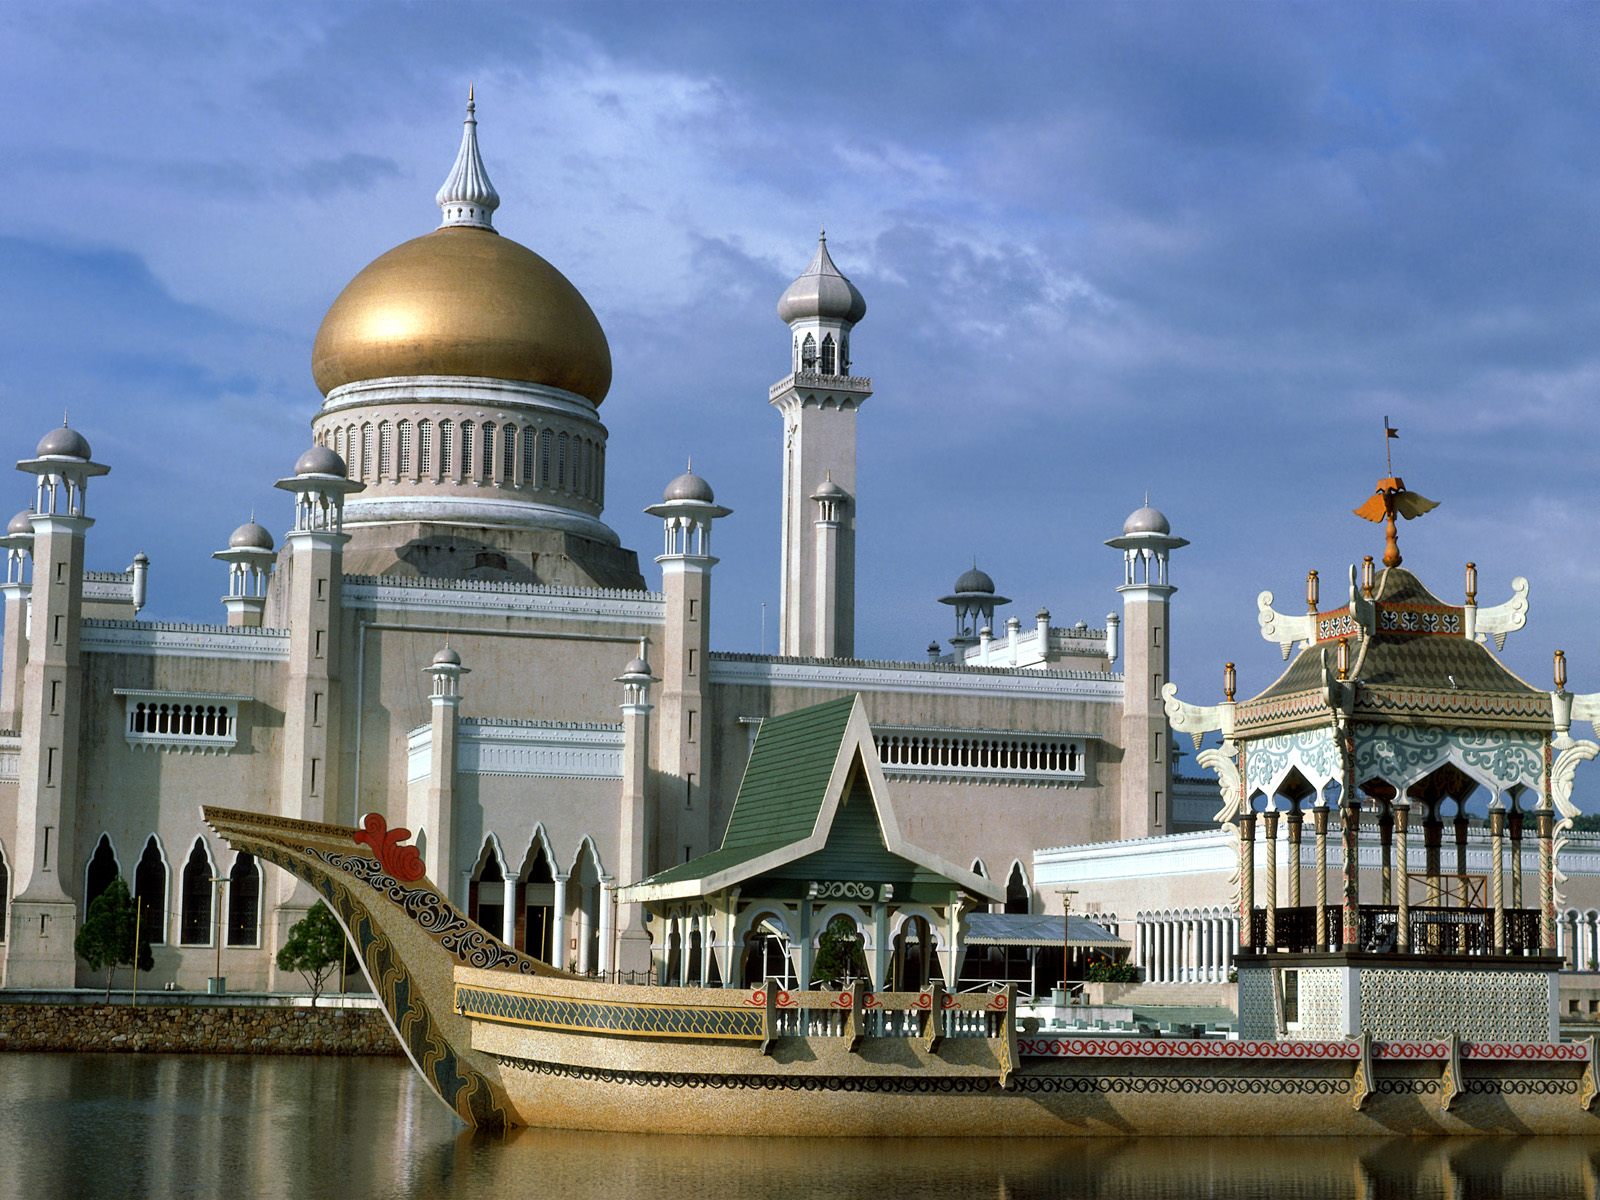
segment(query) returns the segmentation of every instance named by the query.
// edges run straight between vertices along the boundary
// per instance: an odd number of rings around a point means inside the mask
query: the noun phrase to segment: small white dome
[[[1166,535],[1170,533],[1170,523],[1161,511],[1147,504],[1131,513],[1124,522],[1123,531],[1125,535],[1150,533]]]
[[[435,666],[460,666],[462,661],[458,652],[447,644],[434,655],[432,661]]]
[[[295,464],[294,475],[330,475],[342,478],[347,476],[347,468],[343,459],[330,448],[320,445],[315,445],[302,454]]]
[[[32,536],[31,515],[31,510],[24,509],[15,515],[8,523],[6,531],[7,536]]]
[[[78,459],[88,461],[91,457],[91,450],[88,442],[82,435],[64,423],[60,427],[53,429],[42,438],[36,448],[36,458],[54,457]]]
[[[714,491],[706,480],[689,470],[672,480],[663,492],[663,502],[686,500],[708,503],[714,503]]]
[[[955,594],[970,593],[982,593],[993,594],[996,590],[994,582],[991,577],[974,566],[962,574],[955,583],[953,590]]]
[[[230,549],[256,549],[270,551],[274,549],[274,540],[270,532],[264,527],[252,520],[238,527],[229,538],[228,545]]]

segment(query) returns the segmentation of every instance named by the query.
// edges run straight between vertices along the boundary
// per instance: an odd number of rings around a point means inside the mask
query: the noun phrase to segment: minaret
[[[777,312],[791,330],[791,372],[772,386],[768,397],[784,419],[784,453],[780,654],[847,658],[854,654],[855,525],[856,513],[856,412],[872,391],[871,379],[850,374],[850,334],[867,310],[863,296],[832,262],[823,233],[811,263],[781,296]],[[823,491],[831,518],[822,515]],[[825,554],[832,554],[832,564],[818,561]]]
[[[328,823],[342,816],[353,822],[358,813],[338,813],[333,779],[334,747],[330,737],[338,719],[339,645],[343,548],[349,537],[342,532],[344,498],[364,485],[348,480],[343,459],[328,447],[312,446],[296,463],[294,476],[277,481],[277,487],[295,494],[295,519],[286,541],[283,564],[282,623],[290,632],[289,660],[284,694],[279,813],[288,818]],[[275,911],[273,952],[282,945],[288,929],[317,899],[309,886],[281,874],[282,885]]]
[[[88,479],[108,473],[108,467],[93,462],[88,441],[64,423],[39,442],[34,459],[18,462],[18,469],[37,476],[36,498],[30,518],[34,580],[30,637],[22,691],[21,756],[17,794],[14,892],[7,949],[6,985],[10,988],[64,988],[74,986],[77,906],[67,887],[76,884],[75,828],[82,687],[79,638],[83,588],[85,534],[92,525],[85,504]]]
[[[1125,577],[1119,589],[1125,605],[1120,639],[1124,665],[1124,698],[1122,738],[1120,838],[1137,838],[1170,831],[1171,777],[1170,732],[1160,691],[1169,678],[1169,601],[1176,589],[1169,584],[1168,559],[1171,551],[1189,544],[1186,539],[1172,536],[1167,518],[1148,503],[1127,517],[1122,536],[1108,540],[1107,545],[1124,551]]]
[[[223,599],[230,627],[258,628],[262,625],[268,584],[276,557],[272,535],[253,519],[236,529],[230,537],[227,549],[213,553],[212,557],[229,564],[229,592]]]
[[[24,510],[12,518],[0,543],[0,552],[4,557],[3,581],[0,585],[0,592],[4,605],[4,627],[0,634],[0,717],[0,730],[20,731],[24,674],[28,652],[28,631],[31,585],[31,551],[33,536],[30,510]]]
[[[973,566],[958,577],[950,594],[940,598],[940,602],[954,609],[957,634],[949,640],[957,663],[963,662],[968,648],[981,642],[981,630],[992,629],[995,608],[1011,603],[1010,598],[998,594],[993,579],[985,572],[979,569],[974,561]]]
[[[710,849],[709,793],[705,786],[709,752],[706,676],[709,652],[711,570],[718,560],[709,553],[712,522],[732,511],[716,504],[710,484],[692,472],[692,468],[668,483],[661,502],[644,510],[664,522],[664,553],[656,558],[662,569],[666,607],[661,668],[663,682],[655,767],[658,773],[659,823],[651,870],[674,865]]]
[[[425,840],[424,860],[430,877],[454,902],[463,903],[466,897],[452,894],[457,890],[453,838],[459,711],[461,700],[461,678],[471,670],[463,666],[459,653],[447,644],[434,655],[431,665],[423,670],[431,677],[430,694],[431,765],[422,802],[408,806],[407,826]],[[507,883],[508,903],[513,888]]]
[[[650,686],[658,682],[647,659],[647,642],[641,637],[638,655],[629,662],[615,681],[623,686],[622,711],[624,732],[623,769],[617,875],[624,886],[639,882],[649,874],[651,831],[654,792],[650,758]],[[650,945],[637,904],[626,904],[615,915],[618,927],[618,971],[646,971],[650,964]]]

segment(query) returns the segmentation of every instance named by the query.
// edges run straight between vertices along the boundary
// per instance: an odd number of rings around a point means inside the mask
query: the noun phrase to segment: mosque
[[[956,618],[949,644],[899,662],[855,658],[856,538],[856,425],[874,387],[853,356],[867,301],[835,264],[825,237],[777,305],[787,331],[767,395],[782,463],[781,636],[775,655],[713,649],[713,530],[732,511],[690,470],[655,495],[622,495],[662,521],[663,541],[648,572],[606,523],[608,433],[600,412],[613,383],[607,338],[585,298],[552,263],[494,229],[499,199],[483,164],[470,100],[458,154],[438,197],[440,226],[377,257],[338,294],[316,335],[311,368],[322,396],[305,452],[280,481],[283,509],[215,535],[222,608],[214,625],[142,621],[150,563],[98,571],[88,484],[115,503],[115,465],[97,462],[85,430],[55,428],[19,463],[32,497],[5,529],[0,710],[0,927],[5,988],[57,988],[92,983],[72,946],[89,902],[120,875],[135,893],[157,964],[140,986],[198,988],[220,975],[230,990],[298,989],[298,977],[278,978],[274,953],[316,895],[223,843],[200,820],[202,803],[348,827],[369,812],[412,830],[430,876],[481,924],[556,966],[607,976],[646,968],[658,933],[626,888],[705,855],[720,843],[761,722],[830,700],[857,696],[905,838],[986,883],[996,907],[1042,914],[1047,902],[1031,876],[1034,848],[1144,839],[1204,825],[1216,786],[1175,776],[1167,710],[1171,552],[1186,545],[1158,510],[1142,506],[1106,544],[1121,553],[1120,608],[1097,627],[1007,616],[993,580],[973,565],[942,600]]]

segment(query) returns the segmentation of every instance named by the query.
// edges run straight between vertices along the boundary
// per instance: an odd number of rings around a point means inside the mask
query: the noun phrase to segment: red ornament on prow
[[[412,836],[411,831],[403,827],[389,830],[384,817],[376,813],[370,813],[364,818],[363,829],[354,835],[354,841],[372,848],[385,872],[401,882],[415,882],[423,878],[426,872],[421,854],[418,847],[400,844]]]

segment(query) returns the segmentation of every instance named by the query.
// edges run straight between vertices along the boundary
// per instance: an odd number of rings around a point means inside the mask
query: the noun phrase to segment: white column
[[[515,933],[516,907],[515,903],[517,887],[513,879],[507,874],[503,873],[503,899],[502,939],[507,945],[514,946]]]
[[[593,970],[592,946],[593,918],[581,890],[578,912],[578,945],[577,968],[580,973],[587,974]]]
[[[608,976],[612,966],[611,958],[614,916],[612,880],[603,876],[599,883],[599,934],[598,967],[602,977]]]
[[[1171,982],[1174,978],[1175,923],[1172,919],[1168,918],[1163,920],[1161,927],[1162,935],[1162,974],[1163,982]]]
[[[566,910],[566,888],[568,876],[564,874],[557,874],[554,878],[554,887],[552,913],[553,930],[552,937],[552,965],[558,969],[564,969],[566,965],[567,942],[568,940]]]
[[[1152,980],[1156,982],[1162,982],[1165,965],[1163,950],[1163,924],[1158,918],[1151,922],[1151,954],[1153,967]]]

